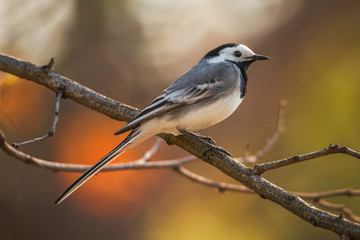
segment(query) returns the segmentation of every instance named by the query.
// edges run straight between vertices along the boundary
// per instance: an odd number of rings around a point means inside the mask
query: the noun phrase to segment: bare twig
[[[184,176],[191,180],[208,186],[217,188],[220,192],[224,192],[226,190],[239,192],[250,193],[254,193],[253,191],[248,188],[244,186],[219,182],[217,182],[194,173],[190,171],[184,167],[180,165],[180,166],[175,167],[174,170]]]
[[[218,188],[221,192],[228,191],[243,192],[250,193],[254,193],[253,191],[243,186],[235,184],[223,183],[214,181],[192,172],[184,167],[183,166],[179,166],[173,169],[177,171],[177,172],[196,182],[198,182],[206,186]],[[300,192],[291,192],[294,194],[304,199],[312,200],[316,202],[320,199],[332,197],[343,196],[353,197],[354,196],[360,196],[360,190],[348,189],[340,189],[336,190],[321,192],[312,193]]]
[[[142,158],[137,161],[141,163],[149,161],[152,156],[158,151],[161,145],[162,141],[162,139],[161,138],[157,138],[156,142],[153,147],[146,152]]]
[[[61,98],[63,95],[63,91],[60,89],[57,95],[55,107],[55,114],[53,123],[52,128],[48,133],[41,137],[36,138],[22,142],[18,143],[13,143],[12,146],[16,148],[17,148],[26,144],[31,143],[38,141],[41,141],[45,139],[54,135],[55,133],[56,127],[58,123],[59,113],[60,102]],[[50,61],[49,65],[51,63]]]
[[[49,72],[52,71],[52,68],[55,63],[55,61],[53,57],[52,57],[49,62],[50,63],[41,66],[42,69]]]
[[[297,192],[292,193],[304,199],[310,200],[322,207],[329,209],[338,211],[343,213],[347,217],[352,220],[360,223],[360,218],[342,204],[335,204],[327,202],[322,198],[326,198],[338,196],[360,196],[360,190],[344,189],[337,190],[322,192],[313,193]],[[211,187],[218,189],[222,193],[226,191],[231,191],[245,193],[255,193],[247,187],[235,184],[230,184],[221,182],[217,182],[192,172],[187,169],[181,165],[178,166],[173,169],[180,174],[195,182]]]
[[[320,206],[331,210],[335,210],[341,213],[340,217],[342,217],[342,213],[344,215],[351,220],[356,222],[360,223],[360,217],[355,215],[350,209],[346,208],[344,204],[339,204],[331,203],[322,199],[320,199],[314,202]]]
[[[314,152],[301,155],[294,156],[286,159],[278,160],[266,163],[256,165],[253,170],[255,174],[259,174],[259,175],[265,172],[266,171],[286,166],[304,161],[317,158],[328,155],[333,154],[340,153],[349,155],[353,157],[358,158],[360,159],[360,153],[353,150],[345,146],[341,147],[337,144],[333,145],[331,145],[327,148]]]
[[[68,164],[56,162],[52,162],[34,157],[30,155],[24,153],[15,148],[8,144],[4,135],[0,129],[0,146],[5,152],[14,157],[28,164],[31,164],[35,166],[56,171],[77,172],[83,172],[92,166],[91,165],[73,164]],[[120,170],[141,169],[148,169],[169,168],[173,168],[185,163],[198,159],[192,155],[188,157],[171,160],[165,160],[150,162],[145,158],[128,163],[114,164],[105,167],[102,171],[116,171]],[[155,146],[151,150],[153,151],[155,147],[158,148],[157,146],[159,143],[157,142]],[[150,156],[153,154],[144,154]]]
[[[254,155],[250,156],[249,144],[246,145],[245,153],[245,157],[243,157],[235,158],[235,160],[241,163],[253,163],[257,161],[270,151],[269,150],[274,146],[280,135],[284,130],[284,120],[285,110],[287,103],[285,100],[281,100],[279,104],[278,111],[278,115],[276,127],[273,135],[267,142],[265,146]]]
[[[194,173],[182,166],[185,163],[193,161],[197,159],[194,155],[190,155],[182,158],[170,160],[160,160],[152,162],[148,162],[151,157],[159,148],[162,141],[159,138],[154,145],[146,152],[142,158],[129,163],[112,164],[104,168],[103,171],[117,171],[122,170],[145,169],[172,168],[182,175],[192,180],[211,187],[216,187],[219,191],[223,192],[227,190],[230,191],[251,193],[255,193],[253,191],[244,186],[233,184],[217,182]],[[0,128],[0,146],[4,151],[22,161],[29,164],[56,171],[75,172],[82,172],[88,169],[92,165],[72,164],[68,164],[48,161],[30,156],[14,148],[9,144],[7,142],[3,133]],[[360,190],[346,189],[336,190],[323,192],[313,193],[294,192],[292,193],[302,198],[312,200],[317,202],[319,199],[338,196],[360,196]]]
[[[302,198],[312,200],[317,201],[318,199],[325,198],[340,196],[350,196],[348,197],[356,196],[360,196],[360,190],[348,189],[340,189],[336,190],[322,192],[312,193],[294,192],[294,193]]]

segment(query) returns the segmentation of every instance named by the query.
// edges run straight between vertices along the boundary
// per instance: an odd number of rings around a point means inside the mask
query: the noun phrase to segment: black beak
[[[251,58],[256,61],[257,60],[268,60],[271,58],[263,55],[256,54],[251,57]]]

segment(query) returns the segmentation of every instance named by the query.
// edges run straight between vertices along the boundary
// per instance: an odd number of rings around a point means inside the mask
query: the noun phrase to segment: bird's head
[[[229,43],[220,46],[208,52],[204,57],[208,63],[217,63],[226,61],[231,62],[238,65],[238,66],[243,67],[246,71],[250,64],[258,60],[266,60],[270,59],[269,57],[257,54],[256,54],[250,49],[246,46],[242,44]]]

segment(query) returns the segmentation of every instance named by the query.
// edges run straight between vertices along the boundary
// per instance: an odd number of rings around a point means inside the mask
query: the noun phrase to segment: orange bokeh
[[[47,102],[44,101],[44,93],[48,90],[41,86],[26,80],[23,80],[11,74],[0,72],[0,121],[19,135],[21,135],[22,130],[28,129],[32,129],[34,125],[38,125],[39,122],[47,113],[43,110]],[[54,102],[55,104],[55,97]]]
[[[133,207],[145,206],[147,203],[146,197],[150,196],[159,181],[162,171],[156,170],[129,170],[125,171],[107,172],[97,174],[66,200],[66,202],[72,204],[78,209],[96,217],[110,217],[116,214],[126,216]],[[105,117],[100,114],[95,112],[89,113],[80,113],[66,118],[61,121],[64,125],[57,136],[60,140],[54,152],[56,154],[55,159],[60,162],[68,163],[87,164],[93,164],[110,151],[118,144],[122,141],[127,134],[123,134],[119,136],[114,136],[113,133],[119,129],[123,124]],[[135,148],[128,150],[115,160],[114,163],[133,161],[142,157],[145,152],[151,147],[154,141],[149,141],[140,145]],[[61,188],[65,189],[70,184],[81,174],[79,173],[61,173],[58,175]],[[153,157],[158,158],[160,154],[157,154]]]

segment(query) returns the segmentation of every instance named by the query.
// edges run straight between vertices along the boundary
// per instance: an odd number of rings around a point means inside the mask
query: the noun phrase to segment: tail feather
[[[130,133],[123,141],[110,152],[95,164],[87,170],[74,182],[58,197],[54,203],[57,204],[61,203],[64,200],[68,197],[88,180],[93,176],[96,174],[104,167],[112,161],[118,156],[125,150],[125,147],[127,149],[139,134],[140,132],[135,129],[135,130]]]

